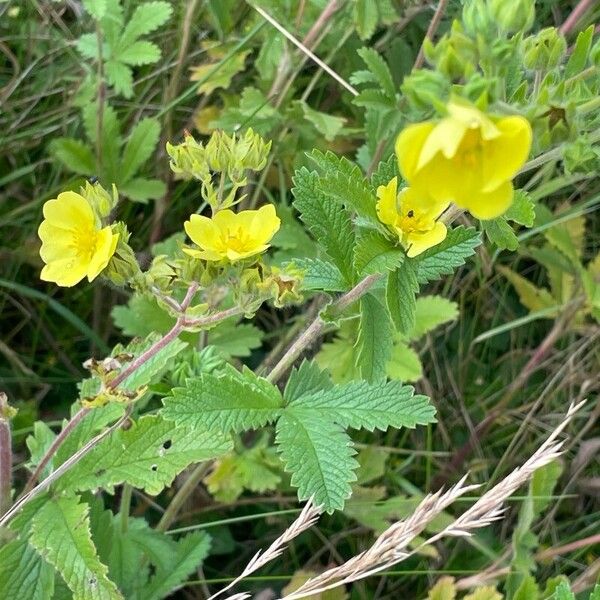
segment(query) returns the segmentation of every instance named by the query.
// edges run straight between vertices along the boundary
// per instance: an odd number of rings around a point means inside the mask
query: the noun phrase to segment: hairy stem
[[[299,336],[291,345],[266,378],[271,382],[275,383],[284,375],[298,357],[318,339],[325,329],[326,322],[318,315],[311,323]],[[332,305],[331,310],[334,314],[339,314],[368,292],[379,279],[381,274],[373,274],[367,276],[353,288],[342,296]]]
[[[133,489],[131,485],[125,482],[122,487],[121,495],[120,510],[120,521],[121,529],[122,533],[126,533],[128,529],[130,509]]]
[[[8,406],[6,394],[0,392],[0,516],[4,515],[11,507],[12,469],[12,444],[10,426],[8,415]]]
[[[432,40],[438,28],[444,13],[448,0],[440,0],[433,17],[430,23],[425,36],[425,40]],[[425,58],[424,53],[423,46],[422,44],[414,64],[414,69],[418,69],[422,67]]]
[[[165,512],[162,516],[156,528],[159,531],[165,532],[175,520],[180,510],[206,474],[210,468],[211,461],[207,461],[197,465],[170,502]]]

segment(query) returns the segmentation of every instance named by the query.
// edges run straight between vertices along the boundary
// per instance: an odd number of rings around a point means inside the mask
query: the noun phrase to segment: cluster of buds
[[[247,171],[260,171],[265,167],[272,142],[266,142],[249,128],[242,137],[235,134],[229,135],[221,131],[215,132],[205,145],[196,141],[188,132],[183,143],[177,145],[167,144],[167,151],[171,159],[170,164],[172,171],[187,179],[195,178],[201,182],[203,199],[211,206],[213,212],[232,206],[241,199],[236,199],[237,190],[247,184]],[[225,197],[225,179],[230,181],[231,188]],[[213,179],[213,174],[220,174],[217,184]]]
[[[567,46],[564,36],[554,27],[543,29],[534,35],[525,38],[524,43],[524,54],[523,58],[524,64],[528,69],[539,71],[543,71],[552,69],[558,66],[563,60],[566,54]]]

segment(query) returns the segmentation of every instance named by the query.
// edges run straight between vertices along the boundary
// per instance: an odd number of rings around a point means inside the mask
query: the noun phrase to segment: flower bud
[[[502,31],[509,33],[520,31],[527,32],[533,24],[535,16],[535,0],[491,0],[489,4],[491,16]]]
[[[167,152],[171,158],[170,165],[171,169],[174,173],[182,175],[186,179],[194,178],[202,180],[210,176],[208,165],[207,151],[202,144],[197,142],[191,135],[186,135],[184,143],[173,145],[167,142],[166,146]]]
[[[142,277],[142,273],[133,250],[128,243],[130,235],[124,223],[118,222],[112,225],[112,233],[119,235],[116,249],[106,268],[101,274],[117,286],[123,286],[136,280]]]
[[[112,185],[112,194],[105,190],[98,182],[92,183],[88,180],[83,188],[81,188],[81,195],[88,201],[97,217],[101,219],[107,218],[118,203],[118,194],[115,184]]]
[[[484,37],[490,37],[496,29],[496,25],[494,18],[486,0],[467,0],[463,8],[462,21],[466,33],[473,37],[480,35]],[[518,0],[507,0],[510,2]]]
[[[419,111],[428,110],[437,103],[442,102],[449,96],[450,90],[450,85],[447,79],[438,71],[426,69],[419,69],[406,76],[401,86],[401,91],[404,97],[408,99],[412,106]]]
[[[566,41],[563,35],[554,27],[543,29],[533,36],[527,37],[524,41],[524,53],[523,62],[526,68],[533,70],[542,70],[551,69],[559,65],[563,59],[566,52]]]

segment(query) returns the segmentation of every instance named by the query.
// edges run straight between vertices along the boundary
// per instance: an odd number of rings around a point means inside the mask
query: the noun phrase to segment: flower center
[[[483,143],[479,129],[470,129],[465,135],[461,143],[456,156],[458,163],[463,167],[469,169],[473,169],[480,163],[482,154]]]
[[[434,221],[428,215],[415,213],[416,212],[412,209],[405,212],[401,211],[397,223],[397,227],[406,233],[419,232],[426,232],[431,230],[434,225]]]
[[[95,252],[98,239],[97,231],[91,227],[79,229],[73,232],[73,236],[72,245],[78,258],[92,259],[91,258]]]
[[[235,231],[228,228],[223,236],[223,242],[226,248],[231,249],[237,252],[241,252],[246,250],[249,243],[251,241],[249,235],[244,231],[242,227],[238,227]]]

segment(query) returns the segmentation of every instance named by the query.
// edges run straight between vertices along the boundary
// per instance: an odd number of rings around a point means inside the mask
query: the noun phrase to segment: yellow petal
[[[38,228],[38,235],[42,241],[42,245],[40,249],[40,255],[43,261],[46,263],[63,258],[68,255],[73,253],[73,232],[52,226],[48,221],[43,221]]]
[[[433,229],[427,232],[420,233],[418,232],[409,233],[406,237],[407,243],[410,244],[407,253],[407,257],[414,257],[420,254],[426,250],[442,242],[446,237],[447,233],[447,229],[444,223],[437,221]]]
[[[417,171],[421,169],[426,165],[439,153],[448,158],[452,158],[456,153],[468,129],[462,121],[451,118],[445,118],[436,125],[427,138],[422,148],[416,168]]]
[[[401,131],[395,143],[395,150],[397,157],[400,170],[405,179],[410,180],[415,173],[421,152],[428,136],[435,127],[435,123],[431,122],[425,122],[410,125]]]
[[[376,207],[378,217],[382,223],[393,226],[395,224],[398,217],[397,198],[397,177],[394,177],[387,185],[378,187],[377,192],[377,197],[378,199]]]
[[[198,250],[193,248],[183,247],[183,252],[195,258],[201,259],[209,261],[219,261],[225,258],[225,254],[221,254],[211,250]]]
[[[251,228],[251,234],[253,239],[257,244],[261,245],[265,244],[272,239],[272,238],[279,229],[282,222],[276,214],[275,206],[271,204],[267,204],[256,211]]]
[[[462,123],[466,128],[473,129],[481,129],[481,138],[484,140],[489,140],[499,136],[500,132],[492,120],[484,113],[471,104],[465,101],[453,100],[448,103],[447,107],[450,117]]]
[[[94,279],[105,269],[115,252],[118,240],[118,234],[113,234],[110,226],[107,226],[97,233],[97,237],[95,250],[92,256],[87,269],[87,277],[90,282]]]
[[[221,231],[215,222],[219,212],[213,219],[200,215],[195,214],[191,215],[190,219],[184,223],[184,228],[187,234],[193,242],[202,248],[209,250],[216,251],[222,248],[221,237]],[[220,211],[223,212],[232,212],[230,211]]]
[[[43,281],[53,282],[62,287],[71,287],[80,282],[85,277],[87,266],[86,262],[80,258],[68,257],[63,259],[51,262],[43,268],[40,277]]]
[[[73,191],[67,191],[58,195],[57,199],[50,200],[45,203],[43,209],[43,213],[46,220],[50,223],[58,227],[65,229],[81,229],[87,227],[93,227],[95,222],[94,214],[90,205],[85,198]]]
[[[227,251],[227,258],[232,262],[246,258],[263,252],[270,247],[267,243],[253,248],[246,251],[237,251],[228,247]]]
[[[483,191],[489,191],[497,188],[502,182],[513,178],[526,161],[530,151],[532,139],[532,132],[530,124],[523,116],[511,116],[498,120],[497,126],[502,135],[484,144],[483,150],[484,154]]]
[[[428,189],[421,189],[414,186],[402,189],[398,196],[398,201],[400,205],[402,215],[406,215],[409,211],[413,212],[416,218],[423,217],[429,218],[432,221],[438,218],[446,209],[449,205],[449,201],[437,201],[430,195]]]
[[[486,220],[495,218],[503,214],[512,204],[514,193],[512,182],[506,181],[493,191],[486,192],[482,192],[469,198],[462,203],[456,202],[458,206],[465,208],[475,217],[479,219]]]

